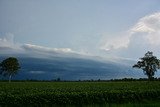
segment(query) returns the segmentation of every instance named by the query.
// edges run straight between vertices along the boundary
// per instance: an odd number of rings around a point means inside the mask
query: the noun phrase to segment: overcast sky
[[[7,47],[18,48],[35,48],[47,50],[53,50],[67,52],[73,52],[90,55],[97,56],[111,56],[128,58],[132,58],[132,59],[141,57],[147,50],[153,51],[156,55],[160,57],[160,0],[0,0],[0,49],[3,49]]]

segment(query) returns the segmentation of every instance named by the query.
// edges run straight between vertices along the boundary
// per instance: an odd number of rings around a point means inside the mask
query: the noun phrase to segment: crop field
[[[126,82],[121,81],[117,82],[10,82],[12,83],[4,82],[0,82],[0,106],[14,106],[12,105],[20,106],[24,106],[31,105],[35,106],[44,105],[44,106],[51,105],[83,105],[110,104],[119,104],[142,103],[146,104],[152,102],[156,103],[160,102],[160,82],[158,81],[154,81],[150,82],[146,81],[140,81]]]

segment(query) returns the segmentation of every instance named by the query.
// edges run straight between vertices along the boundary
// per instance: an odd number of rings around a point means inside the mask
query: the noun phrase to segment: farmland
[[[14,82],[10,83],[6,82],[0,82],[0,105],[7,105],[9,106],[14,105],[18,106],[27,105],[39,106],[40,105],[73,105],[104,104],[122,104],[139,103],[143,103],[145,104],[150,102],[154,102],[156,103],[160,101],[160,82],[158,81],[154,81],[150,82],[146,81],[131,81],[129,82],[120,81],[116,82]]]

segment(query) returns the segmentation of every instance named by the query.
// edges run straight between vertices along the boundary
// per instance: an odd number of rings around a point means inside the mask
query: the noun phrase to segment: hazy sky
[[[50,49],[71,52],[76,52],[82,54],[86,54],[98,56],[113,56],[129,58],[135,58],[139,57],[149,50],[153,51],[156,55],[160,57],[160,0],[0,0],[0,47],[10,47],[14,48],[25,47],[46,49]]]

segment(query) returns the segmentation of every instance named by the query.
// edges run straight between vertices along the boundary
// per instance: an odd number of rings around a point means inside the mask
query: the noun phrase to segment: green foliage
[[[15,75],[18,71],[20,68],[20,66],[17,59],[13,57],[10,57],[4,60],[0,63],[0,74],[4,75],[4,76],[8,75],[10,78],[8,79],[11,79],[11,76]]]
[[[56,104],[61,105],[61,104],[66,105],[73,105],[94,104],[100,104],[117,103],[117,104],[124,103],[128,103],[143,102],[145,103],[149,101],[160,101],[160,82],[158,81],[151,82],[143,81],[135,81],[133,82],[13,82],[10,84],[6,84],[6,82],[1,82],[0,85],[0,105],[13,105],[17,106],[30,105],[36,106],[43,105],[52,105]]]
[[[147,75],[149,80],[153,79],[153,77],[155,73],[157,70],[158,69],[160,68],[160,60],[156,58],[158,57],[154,56],[153,57],[153,52],[149,52],[149,50],[145,55],[145,56],[139,59],[142,61],[138,61],[137,64],[136,64],[132,67],[142,69],[145,75]]]

